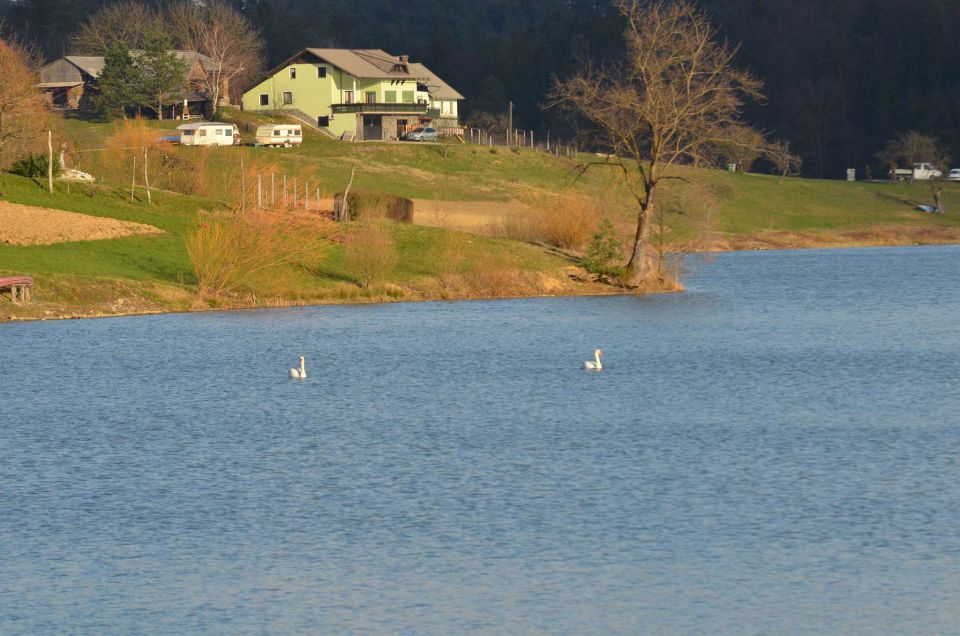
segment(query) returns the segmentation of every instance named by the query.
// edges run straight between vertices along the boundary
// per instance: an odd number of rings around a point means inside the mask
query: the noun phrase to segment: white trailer
[[[180,144],[187,146],[226,146],[233,145],[239,142],[239,135],[235,127],[231,124],[215,122],[183,124],[176,128],[181,131]]]
[[[257,128],[254,145],[257,146],[282,146],[286,147],[300,145],[303,139],[301,125],[297,124],[277,124],[275,125],[262,125]]]

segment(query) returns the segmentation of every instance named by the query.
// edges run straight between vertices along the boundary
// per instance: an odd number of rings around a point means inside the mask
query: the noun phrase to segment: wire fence
[[[568,141],[551,137],[549,131],[543,135],[539,136],[532,130],[515,129],[509,130],[491,131],[480,128],[471,127],[465,129],[464,140],[469,143],[481,146],[523,148],[558,156],[577,157],[579,152],[577,145]]]

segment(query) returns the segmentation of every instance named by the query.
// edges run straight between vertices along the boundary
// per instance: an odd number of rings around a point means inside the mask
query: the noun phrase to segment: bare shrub
[[[538,241],[562,249],[578,250],[586,244],[597,229],[602,215],[597,202],[578,192],[571,190],[567,190],[557,194],[528,197],[526,202],[533,212],[531,216],[531,228]]]
[[[437,265],[444,286],[449,287],[455,283],[462,273],[470,240],[461,232],[446,231],[443,236],[438,246]]]
[[[233,292],[250,285],[255,277],[273,268],[291,264],[300,264],[312,268],[325,256],[327,243],[332,224],[324,219],[309,215],[284,213],[266,210],[254,210],[243,214],[199,215],[187,232],[186,245],[201,296],[217,296],[225,292]]]
[[[11,163],[32,151],[40,149],[45,138],[43,134],[46,128],[47,120],[41,96],[34,86],[36,81],[30,51],[14,41],[0,40],[0,122],[0,170],[4,169]]]
[[[145,181],[150,187],[158,187],[160,170],[166,151],[159,146],[157,131],[152,129],[141,119],[124,120],[118,131],[106,141],[107,151],[101,155],[101,172],[116,183],[131,184],[131,197],[135,188],[134,184],[144,185]]]
[[[357,278],[361,287],[366,288],[373,282],[381,280],[390,273],[397,264],[398,260],[394,241],[387,226],[386,222],[378,219],[368,219],[359,222],[350,234],[346,246],[346,254],[348,266]]]
[[[470,294],[487,297],[498,297],[515,295],[522,287],[520,277],[515,262],[507,255],[501,252],[486,250],[476,254],[467,267],[463,270],[462,279]]]
[[[487,234],[498,238],[543,244],[563,249],[579,250],[585,245],[596,230],[603,215],[605,203],[602,199],[592,199],[579,192],[570,190],[555,194],[541,194],[528,196],[523,201],[530,211],[525,215],[513,215],[488,224]]]
[[[489,222],[486,227],[486,234],[492,237],[524,242],[536,242],[539,238],[534,231],[531,216],[519,216],[511,215],[498,220]]]

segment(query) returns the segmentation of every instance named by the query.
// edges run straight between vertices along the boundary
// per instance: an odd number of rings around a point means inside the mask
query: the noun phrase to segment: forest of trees
[[[767,102],[750,107],[745,118],[756,127],[788,141],[803,158],[805,175],[841,178],[847,167],[885,169],[877,155],[898,132],[917,131],[938,137],[952,156],[960,159],[960,29],[960,3],[949,0],[699,0],[727,39],[742,47],[736,61],[764,81]],[[542,107],[555,76],[566,77],[578,71],[583,59],[605,60],[623,51],[622,19],[607,0],[284,0],[239,0],[232,2],[261,31],[268,68],[303,46],[380,48],[423,61],[468,97],[464,111],[503,111],[511,99],[515,105],[515,122],[525,128],[560,131],[569,125],[559,113]],[[13,33],[37,42],[50,59],[69,51],[69,38],[86,19],[109,0],[0,0],[0,18]]]

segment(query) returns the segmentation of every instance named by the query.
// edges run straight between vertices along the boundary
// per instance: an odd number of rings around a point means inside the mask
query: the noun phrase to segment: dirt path
[[[163,233],[160,229],[149,225],[46,208],[36,207],[0,201],[0,243],[19,245],[46,245],[64,242],[111,239],[136,234],[156,234]]]
[[[414,199],[414,224],[475,233],[483,233],[489,226],[499,224],[505,219],[513,216],[526,215],[530,209],[518,201],[455,201]]]

